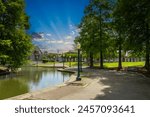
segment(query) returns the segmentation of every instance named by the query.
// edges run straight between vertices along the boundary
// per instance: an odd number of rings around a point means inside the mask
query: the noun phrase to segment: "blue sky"
[[[36,45],[40,46],[43,50],[53,51],[58,50],[64,50],[64,51],[72,49],[72,46],[74,38],[78,35],[78,30],[76,26],[80,23],[81,19],[83,17],[84,7],[88,5],[88,1],[90,0],[25,0],[26,2],[26,11],[27,13],[30,17],[30,22],[31,26],[29,32],[30,33],[34,33],[32,32],[40,33],[40,34],[42,38],[37,38],[33,39],[33,43]]]

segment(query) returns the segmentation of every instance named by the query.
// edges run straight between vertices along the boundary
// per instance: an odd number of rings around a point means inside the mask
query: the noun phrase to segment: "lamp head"
[[[78,41],[77,46],[78,51],[81,47],[80,43]]]

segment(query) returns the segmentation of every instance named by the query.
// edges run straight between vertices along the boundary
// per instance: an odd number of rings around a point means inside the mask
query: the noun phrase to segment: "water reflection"
[[[10,97],[21,94],[26,93],[29,91],[29,88],[27,84],[23,82],[16,79],[12,80],[13,79],[9,79],[1,81],[0,82],[0,99],[2,99]]]
[[[32,67],[26,67],[22,68],[22,70],[23,71],[17,74],[12,74],[4,76],[0,76],[0,99],[8,98],[14,96],[22,94],[33,91],[41,89],[48,87],[57,85],[62,83],[69,79],[69,78],[71,74],[67,73],[58,72],[57,70],[48,68]]]

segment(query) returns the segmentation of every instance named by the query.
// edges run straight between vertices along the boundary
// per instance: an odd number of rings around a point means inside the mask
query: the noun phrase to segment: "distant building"
[[[38,60],[42,60],[43,53],[42,52],[38,46],[35,46],[34,50],[33,51],[31,57],[30,55],[30,59],[34,61]]]

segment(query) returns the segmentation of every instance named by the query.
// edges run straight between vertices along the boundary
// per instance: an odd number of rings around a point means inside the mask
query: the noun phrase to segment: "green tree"
[[[124,20],[120,28],[126,28],[125,32],[123,33],[126,33],[127,41],[128,42],[127,45],[129,45],[130,49],[137,52],[137,51],[140,52],[143,50],[145,51],[145,57],[146,59],[145,66],[147,70],[150,70],[150,65],[149,61],[150,53],[149,54],[150,48],[149,42],[150,40],[150,1],[148,0],[118,0],[118,4],[117,11],[123,19]]]
[[[76,38],[76,41],[80,42],[81,44],[82,51],[85,51],[88,56],[89,56],[90,60],[90,67],[93,67],[93,58],[94,54],[96,54],[99,50],[97,41],[98,41],[97,35],[98,25],[97,27],[98,20],[96,19],[97,18],[91,15],[88,15],[84,17],[79,27],[81,29],[80,34],[80,36]]]
[[[24,10],[25,10],[25,4],[24,0],[0,0],[0,39],[0,58],[2,58],[6,57],[7,59],[7,63],[9,63],[11,67],[17,68],[18,67],[24,64],[28,57],[31,51],[32,45],[30,38],[30,36],[28,36],[26,32],[29,27],[29,21],[28,23],[29,18],[26,14]]]
[[[118,53],[118,59],[119,57],[118,66],[118,70],[122,69],[122,57],[123,45],[125,40],[125,36],[124,33],[125,35],[124,31],[125,33],[124,28],[125,30],[124,24],[124,20],[120,13],[118,9],[119,9],[120,5],[119,7],[119,2],[118,2],[115,7],[114,11],[113,12],[113,28],[112,28],[115,39],[114,42],[115,40],[115,46],[117,47]]]
[[[100,55],[100,67],[103,68],[103,57],[107,47],[108,47],[108,43],[110,38],[109,37],[109,28],[108,30],[111,20],[111,6],[111,1],[109,0],[90,0],[90,1],[89,5],[85,8],[85,15],[80,25],[80,29],[81,29],[80,35],[77,40],[78,40],[81,42],[81,46],[88,54],[89,52],[90,60],[90,65],[92,68],[93,64],[93,54],[97,54],[99,51]]]

